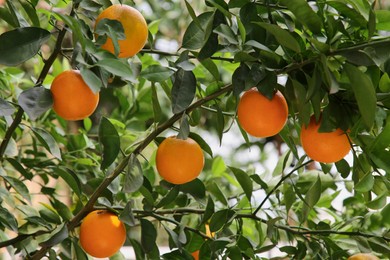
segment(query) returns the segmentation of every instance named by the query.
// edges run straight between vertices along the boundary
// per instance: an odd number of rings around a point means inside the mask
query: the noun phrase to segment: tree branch
[[[40,86],[43,82],[47,75],[52,65],[61,51],[61,46],[67,31],[67,27],[64,27],[59,33],[57,39],[54,50],[50,56],[46,61],[36,82],[36,86]],[[9,142],[11,139],[14,132],[17,128],[21,121],[23,117],[24,111],[21,107],[19,107],[14,119],[12,123],[5,133],[5,136],[0,145],[0,162],[3,160],[4,154]],[[75,14],[73,8],[70,15]]]
[[[255,215],[259,212],[258,211],[262,208],[265,203],[269,198],[280,186],[283,182],[287,179],[296,171],[300,169],[310,163],[314,161],[312,160],[308,160],[310,161],[305,162],[291,170],[289,173],[282,177],[272,190],[269,192],[256,209],[252,214]]]
[[[180,53],[174,53],[168,52],[152,49],[143,49],[139,52],[141,53],[145,53],[156,54],[163,56],[171,56],[176,57],[180,56]],[[231,62],[234,62],[234,58],[222,57],[217,56],[213,56],[209,59],[216,60]],[[197,59],[197,57],[193,55],[189,55],[187,56],[191,59]]]

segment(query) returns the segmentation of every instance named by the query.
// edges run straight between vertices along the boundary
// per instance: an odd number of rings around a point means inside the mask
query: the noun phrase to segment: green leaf
[[[122,211],[119,216],[119,219],[125,223],[126,224],[132,227],[137,225],[138,224],[134,216],[132,208],[133,208],[133,201],[129,201],[126,205],[125,207]]]
[[[13,214],[12,214],[6,209],[0,206],[0,223],[10,230],[16,232],[18,232],[18,224],[17,220],[14,216]]]
[[[375,180],[371,172],[368,172],[363,176],[355,186],[354,188],[356,191],[364,193],[365,192],[371,191],[374,185],[375,181]]]
[[[146,253],[150,253],[151,251],[155,249],[156,245],[157,232],[154,226],[150,221],[145,219],[141,219],[140,221],[141,225],[141,241],[142,247]]]
[[[381,209],[385,206],[387,205],[387,197],[385,193],[379,195],[374,199],[366,204],[370,209],[374,209],[376,210]]]
[[[215,212],[211,218],[209,226],[210,228],[210,232],[215,232],[220,230],[225,226],[229,225],[234,218],[235,214],[235,213],[233,210],[229,209],[225,209]]]
[[[349,18],[350,18],[350,20],[354,25],[359,26],[363,28],[366,28],[367,24],[367,22],[363,15],[359,12],[359,10],[354,9],[352,5],[348,3],[344,3],[340,1],[327,1],[327,4],[336,9],[340,14]]]
[[[231,171],[232,171],[245,193],[245,194],[249,201],[251,201],[251,198],[253,190],[253,184],[251,179],[248,175],[247,173],[240,169],[232,167],[229,167]]]
[[[390,31],[390,10],[375,10],[375,15],[377,19],[376,30]]]
[[[249,76],[250,70],[248,66],[244,63],[241,63],[241,64],[234,72],[232,76],[233,92],[236,97],[240,97],[238,96],[245,90],[246,86],[246,81]]]
[[[166,67],[164,67],[160,65],[152,65],[148,67],[140,73],[140,76],[143,77],[148,80],[154,82],[160,82],[165,80],[171,77],[174,73],[175,72]]]
[[[77,46],[78,41],[79,42],[83,50],[85,49],[87,35],[84,35],[83,30],[82,32],[83,25],[86,25],[84,21],[81,19],[77,19],[68,15],[64,15],[59,13],[51,13],[59,19],[65,22],[65,24],[69,26],[69,27],[72,32],[73,46]]]
[[[388,147],[389,147],[390,141],[390,116],[388,116],[386,120],[386,123],[382,130],[379,134],[369,145],[369,151],[380,151]]]
[[[270,24],[262,22],[258,22],[254,23],[256,24],[267,30],[267,32],[273,35],[278,42],[279,44],[296,52],[296,53],[300,53],[301,51],[300,46],[296,39],[291,35],[291,33],[274,24]]]
[[[78,177],[74,172],[67,169],[59,168],[61,167],[56,167],[54,170],[55,173],[65,181],[73,192],[80,197],[81,195],[81,185],[80,181]]]
[[[83,79],[88,86],[95,94],[99,92],[103,86],[102,80],[94,73],[90,70],[86,68],[82,67],[80,70],[81,75]]]
[[[7,182],[8,182],[11,187],[19,194],[25,199],[31,203],[31,200],[28,188],[27,187],[23,182],[13,177],[1,175],[1,171],[0,173],[0,177],[1,177]]]
[[[6,22],[11,26],[15,28],[20,27],[20,24],[18,18],[15,13],[12,9],[12,7],[9,11],[7,8],[0,8],[0,19],[5,21]]]
[[[7,158],[7,160],[20,174],[28,180],[31,180],[34,176],[31,172],[26,170],[21,163],[20,163],[16,160],[12,158]]]
[[[61,152],[58,145],[56,141],[50,133],[43,129],[39,128],[31,128],[34,134],[40,143],[55,157],[60,160],[62,160],[61,153]]]
[[[194,179],[193,181],[183,184],[180,185],[180,191],[191,195],[196,199],[204,199],[206,195],[206,189],[203,183],[203,182],[198,179]]]
[[[206,207],[204,213],[202,217],[202,221],[201,224],[203,225],[207,223],[210,218],[211,218],[215,211],[215,205],[213,200],[210,196],[207,201]]]
[[[179,189],[180,190],[178,185],[174,185],[165,196],[157,203],[155,207],[158,208],[164,207],[165,206],[173,202],[177,197],[179,193]]]
[[[196,88],[196,79],[194,73],[191,71],[187,71],[180,69],[175,73],[175,77],[173,85],[171,94],[172,98],[172,113],[176,114],[181,112],[188,108],[195,96]]]
[[[196,25],[197,25],[199,29],[203,30],[202,26],[198,18],[195,13],[194,9],[192,7],[188,2],[189,1],[185,0],[186,7],[190,16],[191,16],[191,18],[195,24]]]
[[[20,64],[36,55],[40,49],[41,45],[42,45],[48,40],[50,36],[50,32],[46,30],[40,28],[34,27],[27,27],[23,28],[18,28],[4,33],[0,35],[0,64],[8,66],[15,66]]]
[[[202,149],[203,150],[207,153],[212,157],[213,157],[213,154],[212,150],[206,141],[199,135],[195,133],[191,132],[189,133],[189,137],[196,141],[199,144]]]
[[[37,14],[37,10],[36,10],[34,5],[32,3],[19,0],[19,2],[22,6],[24,10],[27,14],[31,21],[34,27],[40,27],[40,22],[39,18]]]
[[[136,155],[132,154],[131,153],[128,166],[127,171],[125,175],[125,179],[123,187],[123,191],[129,193],[131,193],[139,190],[143,183],[144,179],[142,167]]]
[[[320,17],[316,14],[307,2],[306,0],[293,0],[295,1],[287,0],[281,0],[280,2],[281,4],[286,6],[295,16],[297,20],[308,28],[314,33],[319,34],[321,33],[322,26],[322,22]]]
[[[211,192],[217,199],[218,200],[224,205],[228,205],[228,203],[227,199],[225,195],[220,188],[215,182],[211,182],[207,187],[207,191]]]
[[[302,213],[303,211],[303,219],[306,220],[310,211],[315,205],[319,200],[321,196],[322,191],[321,184],[321,180],[320,176],[318,176],[316,181],[309,189],[305,196],[305,199],[303,208]]]
[[[184,140],[188,138],[190,131],[190,127],[188,119],[188,115],[185,113],[183,113],[183,114],[180,121],[180,127],[179,132],[177,136],[178,139],[180,139]]]
[[[208,58],[206,59],[201,60],[201,64],[207,69],[217,82],[218,81],[220,80],[220,74],[217,66],[212,59]]]
[[[160,103],[158,97],[157,90],[155,84],[152,83],[151,87],[152,93],[152,100],[153,108],[154,118],[154,122],[160,122],[160,121],[162,118],[162,111]]]
[[[52,236],[47,240],[39,244],[40,246],[45,247],[51,247],[60,243],[69,236],[69,232],[66,223],[65,223],[59,231]]]
[[[98,66],[113,74],[131,82],[135,81],[133,73],[129,65],[130,64],[125,63],[120,60],[112,58],[106,58],[102,60],[100,60],[95,64]]]
[[[390,203],[388,204],[383,208],[381,212],[382,218],[382,220],[386,226],[390,227],[390,217],[389,219],[390,213]]]
[[[43,87],[35,87],[26,90],[22,92],[19,96],[18,101],[19,104],[28,115],[31,120],[35,120],[44,113],[51,108],[53,104],[53,100],[52,96],[51,91]]]
[[[214,31],[216,33],[221,37],[227,40],[228,43],[233,44],[238,44],[237,36],[235,34],[229,26],[225,24],[222,24],[215,28]]]
[[[6,101],[4,99],[0,98],[0,116],[8,116],[12,115],[15,111],[15,108]]]
[[[191,50],[195,50],[199,49],[203,47],[207,39],[208,35],[206,35],[205,28],[207,28],[213,21],[214,13],[212,12],[201,13],[197,18],[201,26],[200,28],[197,23],[198,22],[192,21],[187,28],[186,32],[184,33],[183,40],[182,48],[188,49]]]
[[[381,77],[380,81],[379,82],[379,87],[380,91],[387,93],[390,92],[390,78],[388,74],[389,73],[384,73]]]
[[[369,130],[373,126],[375,118],[376,106],[377,99],[375,89],[373,84],[370,78],[355,66],[349,64],[345,64],[343,69],[345,69],[351,84],[351,87],[354,93],[358,106],[360,112],[365,125]]]
[[[114,162],[118,155],[120,150],[120,139],[117,131],[115,127],[110,121],[110,120],[105,117],[102,117],[99,126],[99,140],[103,147],[102,154],[102,156],[101,169],[105,169],[111,165]]]
[[[51,202],[51,203],[55,210],[56,210],[63,220],[68,221],[71,219],[72,219],[73,215],[70,209],[67,205],[60,201],[55,198],[53,198]]]
[[[174,242],[175,246],[181,251],[182,251],[182,246],[183,246],[179,239],[179,235],[176,233],[171,229],[167,226],[163,224],[162,224],[164,228],[173,242]]]

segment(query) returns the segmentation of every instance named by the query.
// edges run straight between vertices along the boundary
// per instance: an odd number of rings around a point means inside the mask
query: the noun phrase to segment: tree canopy
[[[373,254],[384,260],[390,256],[390,110],[390,12],[383,1],[361,0],[204,0],[158,0],[108,1],[82,0],[8,1],[0,4],[0,150],[0,253],[32,259],[89,259],[79,243],[79,226],[85,216],[95,209],[107,209],[119,216],[128,231],[125,245],[133,247],[137,259],[193,259],[192,253],[199,252],[200,259],[262,259],[271,251],[289,259],[343,259],[360,252]],[[288,121],[277,135],[261,138],[250,136],[237,121],[237,106],[243,93],[253,88],[271,100],[277,90],[285,97],[288,107]],[[161,178],[156,169],[156,150],[166,138],[174,135],[181,139],[192,138],[201,147],[206,160],[202,172],[196,179],[184,184],[173,184]],[[68,69],[79,70],[82,78],[93,92],[100,94],[99,105],[92,115],[82,120],[66,121],[53,111],[53,96],[49,88],[56,76]],[[319,132],[325,133],[340,129],[347,138],[352,150],[345,158],[333,163],[320,163],[307,156],[300,142],[301,129],[309,124],[311,117],[321,121]],[[148,25],[148,38],[144,47],[134,57],[118,59],[119,41],[126,38],[124,24],[107,18],[95,24],[98,15],[114,3],[126,4],[140,11]],[[113,40],[114,54],[101,47],[107,37]],[[163,245],[170,247],[170,252],[162,254],[158,248]],[[125,259],[119,251],[112,259]]]

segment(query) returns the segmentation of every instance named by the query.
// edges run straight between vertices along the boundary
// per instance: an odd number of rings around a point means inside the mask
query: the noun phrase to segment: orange
[[[350,143],[347,136],[344,131],[339,128],[331,132],[318,132],[321,122],[321,120],[317,123],[314,116],[312,116],[309,123],[307,127],[306,126],[302,126],[300,137],[302,146],[307,155],[312,159],[319,162],[326,163],[331,163],[336,162],[344,158],[349,152],[351,148]]]
[[[256,88],[252,88],[242,95],[238,104],[237,112],[238,120],[242,128],[248,133],[253,136],[262,138],[272,136],[277,134],[283,129],[288,117],[288,108],[286,100],[280,91],[277,91],[274,95],[272,99],[269,99],[259,92]]]
[[[95,110],[98,104],[99,98],[99,93],[95,94],[83,80],[79,71],[75,70],[69,70],[61,73],[54,79],[51,85],[51,91],[53,99],[53,109],[59,116],[66,120],[81,120],[91,115]]]
[[[99,14],[96,20],[95,27],[101,19],[106,18],[111,20],[115,20],[119,21],[122,25],[124,30],[125,38],[126,39],[118,40],[119,48],[119,53],[118,57],[122,58],[126,58],[131,57],[138,53],[142,49],[146,42],[148,37],[148,29],[147,24],[144,18],[140,12],[134,8],[127,5],[116,4],[109,7]],[[104,49],[114,54],[115,54],[114,46],[111,38],[107,38],[106,42],[100,47]]]
[[[101,258],[109,257],[118,252],[123,245],[126,239],[126,230],[124,225],[114,213],[106,210],[95,210],[90,213],[84,218],[80,227],[80,243],[82,248],[90,255],[94,257]]]
[[[183,184],[191,181],[198,177],[202,170],[204,165],[204,156],[201,147],[193,139],[189,138],[185,139],[185,140],[172,136],[165,139],[158,147],[156,157],[156,162],[157,170],[161,177],[167,181],[174,184]]]
[[[371,254],[365,253],[359,253],[349,257],[348,260],[379,260],[379,258]]]
[[[191,254],[195,260],[199,260],[199,250],[196,251]]]

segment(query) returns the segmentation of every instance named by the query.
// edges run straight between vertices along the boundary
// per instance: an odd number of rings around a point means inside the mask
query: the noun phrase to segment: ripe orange
[[[191,254],[194,259],[195,260],[199,260],[199,250],[196,251],[192,253]]]
[[[286,100],[279,90],[276,92],[271,100],[266,97],[255,88],[251,88],[242,95],[238,104],[237,114],[239,123],[244,130],[251,135],[257,137],[267,137],[275,135],[281,131],[287,121],[288,115],[288,108]]]
[[[95,94],[83,80],[79,71],[75,70],[69,70],[61,73],[54,79],[51,85],[51,91],[53,98],[53,109],[58,115],[66,120],[81,120],[91,115],[95,110],[98,104],[99,98],[99,93]]]
[[[156,162],[157,170],[161,177],[167,181],[174,184],[183,184],[194,180],[202,171],[204,164],[204,156],[201,147],[193,139],[189,138],[183,140],[173,136],[172,136],[165,139],[158,147],[156,157]]]
[[[101,258],[110,257],[120,250],[126,239],[126,230],[124,225],[114,213],[106,210],[95,210],[90,213],[84,218],[80,227],[80,243],[85,252],[94,257]]]
[[[101,19],[106,18],[112,20],[116,20],[120,22],[123,26],[124,32],[126,39],[118,40],[119,48],[119,53],[118,57],[122,58],[126,58],[131,57],[138,53],[142,49],[146,42],[148,37],[148,29],[147,24],[144,18],[140,12],[134,8],[127,5],[116,4],[109,7],[99,14],[96,20],[95,27]],[[101,46],[104,49],[114,54],[115,54],[114,46],[111,38],[107,38],[106,42]]]
[[[309,123],[307,127],[306,126],[302,126],[300,137],[302,146],[307,155],[312,159],[319,162],[326,163],[331,163],[336,162],[344,158],[349,152],[351,148],[348,138],[344,131],[339,128],[331,132],[318,132],[321,122],[321,120],[317,123],[314,116],[312,116]]]
[[[348,260],[379,260],[379,258],[374,255],[366,253],[359,253],[349,257]]]

